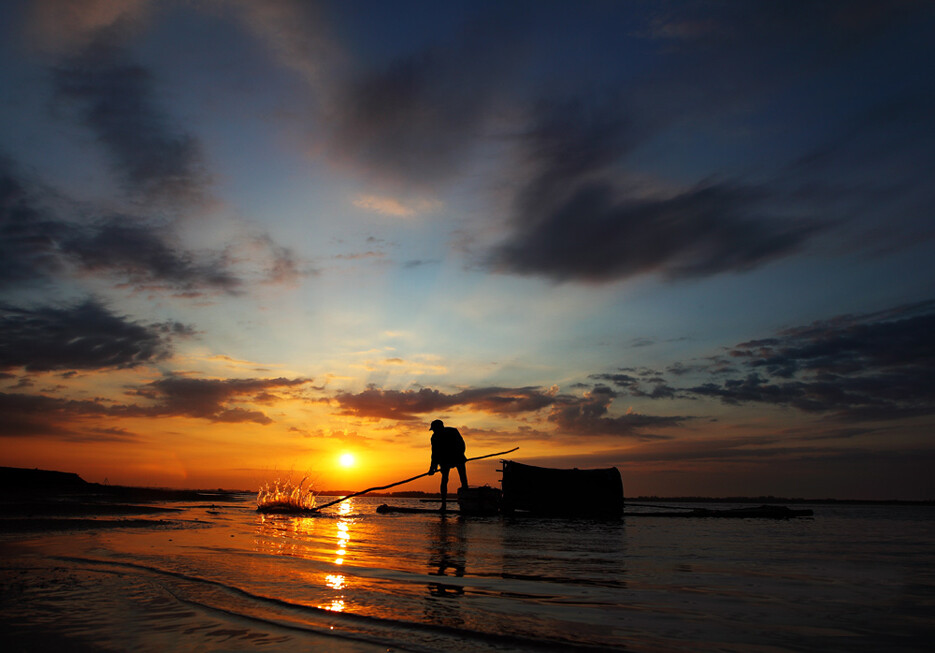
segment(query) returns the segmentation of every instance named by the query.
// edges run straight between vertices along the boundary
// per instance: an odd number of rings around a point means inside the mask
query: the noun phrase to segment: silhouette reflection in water
[[[438,521],[430,525],[431,546],[428,566],[430,576],[463,578],[465,574],[466,544],[464,525],[462,518],[449,518],[443,515]],[[464,595],[464,588],[462,584],[435,582],[428,585],[429,594],[434,597],[458,597]]]

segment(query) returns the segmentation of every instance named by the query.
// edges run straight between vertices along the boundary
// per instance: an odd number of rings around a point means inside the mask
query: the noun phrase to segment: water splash
[[[270,483],[264,484],[259,490],[257,496],[257,510],[262,512],[293,511],[315,510],[317,493],[313,488],[311,483],[305,485],[309,478],[307,474],[296,484],[290,479],[278,479]]]

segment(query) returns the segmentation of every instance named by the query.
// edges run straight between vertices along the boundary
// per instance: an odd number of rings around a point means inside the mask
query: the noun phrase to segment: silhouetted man
[[[464,440],[458,430],[453,427],[445,427],[441,420],[434,420],[429,427],[433,434],[431,438],[432,454],[429,474],[433,475],[439,467],[441,471],[440,491],[442,500],[441,512],[446,511],[447,487],[450,467],[457,467],[462,489],[468,487],[465,465],[466,461]]]

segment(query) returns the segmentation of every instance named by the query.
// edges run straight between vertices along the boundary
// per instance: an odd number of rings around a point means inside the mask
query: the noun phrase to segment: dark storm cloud
[[[646,428],[667,428],[679,426],[691,417],[677,416],[656,416],[640,414],[629,410],[622,416],[608,416],[608,408],[617,394],[608,387],[599,385],[579,399],[572,401],[564,401],[553,406],[548,417],[549,421],[556,424],[561,430],[569,435],[587,436],[596,435],[606,435],[647,440],[667,439],[667,436],[645,433]]]
[[[918,364],[932,365],[935,361],[935,301],[926,301],[865,315],[846,315],[782,331],[776,337],[741,343],[730,350],[730,355],[746,360],[748,366],[762,368],[772,376],[790,377],[799,370],[843,374],[859,372],[868,369],[889,369]]]
[[[234,293],[241,285],[241,281],[227,270],[227,263],[221,255],[214,255],[214,261],[207,255],[202,255],[202,260],[197,260],[196,255],[168,242],[169,235],[166,229],[138,222],[129,217],[113,217],[92,226],[73,230],[72,234],[61,243],[61,250],[82,268],[89,271],[125,275],[130,283],[143,286],[160,285],[177,290],[190,291],[201,288],[214,288]]]
[[[553,404],[558,401],[569,399],[551,391],[544,391],[538,388],[530,387],[524,387],[515,389],[494,387],[492,388],[480,388],[464,390],[454,395],[458,402],[469,405],[475,409],[494,414],[508,415],[529,412],[534,412]]]
[[[590,378],[611,383],[620,388],[624,389],[629,396],[655,399],[668,398],[677,398],[678,390],[672,387],[660,376],[656,375],[639,377],[620,372],[611,374],[592,374]],[[652,384],[652,389],[645,389],[643,384]]]
[[[469,389],[453,394],[446,394],[437,390],[426,388],[402,391],[386,390],[371,387],[358,394],[340,392],[335,395],[334,399],[345,413],[365,417],[404,420],[416,420],[418,415],[443,411],[460,405],[496,414],[511,414],[536,411],[553,403],[557,399],[553,395],[531,387],[511,389],[498,387]]]
[[[771,260],[794,253],[819,230],[816,223],[779,218],[770,207],[771,192],[764,187],[757,188],[733,183],[707,183],[664,197],[641,197],[623,184],[624,177],[612,167],[630,145],[632,128],[611,107],[595,110],[572,104],[542,107],[536,126],[520,138],[530,174],[516,198],[512,219],[513,233],[493,251],[489,263],[496,269],[515,273],[546,276],[555,280],[604,282],[649,273],[658,273],[668,278],[701,277],[724,272],[749,270]]]
[[[273,398],[268,391],[272,389],[285,389],[296,388],[310,382],[310,379],[299,378],[293,379],[280,378],[268,379],[205,379],[180,376],[168,376],[136,390],[136,394],[154,401],[155,406],[144,408],[127,408],[127,414],[137,413],[147,416],[181,416],[205,419],[215,422],[252,422],[266,425],[274,421],[261,411],[235,405],[239,402],[252,402],[267,403]]]
[[[677,362],[667,367],[664,373],[648,369],[622,368],[615,372],[593,374],[588,378],[611,385],[627,396],[648,399],[684,399],[715,398],[729,405],[757,404],[783,406],[845,422],[903,419],[935,414],[935,301],[927,301],[862,315],[846,315],[784,330],[771,337],[744,342],[727,349],[725,354],[688,363]],[[689,384],[692,378],[706,379],[692,386],[670,384],[665,375],[672,375]],[[845,437],[837,430],[832,437]],[[848,432],[861,435],[860,429]]]
[[[609,408],[617,393],[604,386],[597,386],[581,397],[533,387],[515,388],[473,388],[450,394],[427,388],[409,391],[399,391],[370,388],[358,394],[340,392],[333,397],[344,413],[362,417],[390,419],[409,421],[419,419],[428,414],[438,413],[457,407],[463,407],[491,414],[515,416],[524,413],[532,413],[549,408],[548,420],[570,435],[608,435],[654,439],[662,436],[644,434],[642,430],[650,427],[661,428],[676,426],[690,418],[643,415],[631,412],[621,416],[609,416]]]
[[[136,389],[130,393],[153,401],[150,405],[108,403],[101,400],[73,400],[44,395],[0,393],[0,437],[57,437],[85,441],[110,441],[134,439],[133,434],[117,427],[101,428],[100,418],[144,418],[187,417],[225,423],[246,423],[269,424],[274,421],[262,412],[238,404],[272,399],[267,390],[296,388],[306,383],[308,379],[205,379],[169,376]]]
[[[39,184],[24,181],[10,161],[0,155],[0,288],[45,281],[75,269],[85,272],[115,276],[140,287],[159,287],[185,293],[194,293],[209,289],[235,293],[241,289],[243,283],[230,269],[230,263],[224,254],[208,252],[193,252],[174,242],[171,229],[130,216],[113,216],[89,223],[64,220],[43,203]],[[268,261],[267,279],[274,282],[282,282],[297,274],[297,265],[289,249],[278,247],[269,239],[255,238],[250,249],[264,252]]]
[[[108,409],[98,402],[83,400],[69,400],[39,395],[0,393],[0,414],[4,415],[0,423],[0,437],[30,437],[45,436],[64,437],[70,439],[89,439],[83,428],[78,422],[84,418],[99,418],[108,414]],[[113,434],[98,434],[99,440],[110,441],[115,439]]]
[[[196,139],[171,121],[158,105],[156,83],[151,73],[144,67],[128,62],[122,49],[107,43],[105,34],[81,54],[54,68],[52,77],[58,98],[76,106],[81,119],[93,132],[109,154],[114,171],[130,191],[141,194],[145,199],[188,203],[202,201],[207,179],[201,164],[200,148]]]
[[[166,358],[171,353],[171,336],[179,334],[179,328],[174,325],[141,324],[115,314],[94,300],[88,300],[80,304],[66,308],[45,307],[31,310],[0,305],[0,368],[7,369],[22,367],[29,371],[70,370],[84,370],[126,368],[152,363]]]
[[[99,426],[99,419],[114,416],[108,407],[95,401],[62,399],[50,396],[7,393],[0,392],[0,414],[4,415],[0,423],[0,437],[48,437],[76,442],[130,442],[138,439],[138,435],[121,428]]]
[[[578,184],[607,169],[645,137],[640,134],[642,125],[633,124],[637,119],[619,99],[602,95],[599,101],[557,100],[541,101],[529,110],[529,123],[515,138],[522,167],[521,172],[528,176],[515,199],[517,219],[521,221],[538,221],[541,215],[562,202],[569,194],[567,188],[568,183]]]
[[[752,269],[795,254],[822,235],[822,232],[860,218],[878,222],[880,214],[898,212],[903,223],[898,231],[914,232],[934,197],[921,177],[932,166],[931,130],[926,128],[933,104],[930,83],[901,83],[889,88],[879,69],[866,64],[877,45],[909,28],[911,17],[931,21],[931,13],[918,4],[883,8],[879,3],[672,4],[646,15],[644,39],[658,47],[652,69],[641,70],[608,94],[599,88],[579,89],[571,100],[552,100],[535,105],[527,129],[515,140],[522,164],[509,173],[517,191],[509,221],[512,233],[493,250],[486,262],[496,270],[557,280],[603,282],[655,273],[669,279],[691,278]],[[738,180],[745,171],[711,168],[711,157],[686,150],[689,158],[706,156],[708,168],[699,172],[699,182],[682,190],[648,194],[630,175],[641,167],[633,152],[691,124],[691,136],[705,142],[756,123],[767,144],[765,133],[792,130],[801,154],[832,147],[835,156],[826,156],[823,165],[781,167],[795,159],[795,149],[773,169],[757,170],[757,182]],[[857,108],[837,106],[842,102],[838,86],[852,84],[854,70],[863,70],[887,89],[879,98]],[[779,95],[789,97],[801,112],[804,122],[792,126],[770,109]],[[823,99],[837,110],[809,100],[802,89],[803,79],[826,79],[829,96]],[[868,116],[858,129],[856,114],[864,110]],[[906,40],[906,54],[912,56],[914,36]],[[905,94],[897,88],[902,84],[913,91]],[[737,145],[721,140],[728,151]]]
[[[67,226],[48,216],[39,205],[36,197],[14,172],[11,162],[0,154],[0,288],[25,282],[34,282],[61,268],[61,262],[56,243],[67,233]]]
[[[471,23],[439,45],[432,45],[356,75],[337,89],[339,113],[334,139],[334,154],[340,158],[350,157],[365,168],[391,180],[423,185],[443,180],[462,167],[469,152],[484,134],[486,118],[500,92],[507,73],[513,68],[519,39],[518,24],[511,17],[497,13]]]
[[[745,342],[730,349],[729,354],[749,370],[746,377],[702,384],[683,390],[691,394],[718,398],[727,404],[760,403],[787,406],[848,420],[882,420],[935,414],[935,302],[929,301],[864,315],[848,315],[782,331],[774,337]]]
[[[718,273],[749,270],[774,259],[795,253],[817,230],[815,226],[761,218],[749,191],[724,185],[700,187],[664,200],[638,200],[616,199],[610,185],[598,183],[584,185],[539,216],[525,218],[510,239],[497,249],[492,260],[496,267],[517,273],[542,275],[560,281],[576,280],[602,282],[649,273],[658,273],[670,279],[710,276]]]
[[[433,184],[449,177],[487,144],[500,151],[512,146],[517,160],[504,167],[496,191],[516,195],[504,218],[512,232],[481,259],[495,270],[565,281],[606,282],[649,273],[676,280],[747,270],[796,253],[849,220],[866,220],[859,234],[863,248],[881,240],[865,238],[870,225],[879,225],[879,215],[899,214],[900,229],[879,232],[904,246],[924,228],[933,198],[924,181],[935,151],[928,119],[934,106],[927,42],[933,15],[930,3],[806,2],[772,3],[696,3],[542,6],[515,19],[492,15],[482,7],[460,27],[440,30],[435,42],[387,60],[358,58],[356,74],[330,78],[332,154],[378,175],[415,185]],[[679,178],[677,190],[647,193],[645,180]],[[323,20],[316,20],[301,43],[320,43]],[[574,39],[581,25],[589,26],[585,43]],[[275,33],[292,34],[291,26],[282,25]],[[835,247],[848,235],[837,229]]]
[[[518,19],[487,15],[483,7],[461,26],[440,31],[434,43],[409,50],[389,61],[358,59],[356,73],[329,78],[331,154],[384,178],[419,186],[446,180],[487,144],[500,152],[511,147],[515,158],[503,170],[495,192],[514,195],[504,219],[511,231],[503,241],[480,256],[484,265],[501,272],[545,277],[557,281],[609,282],[649,273],[677,280],[749,270],[802,251],[823,234],[861,216],[871,224],[897,209],[907,217],[898,232],[917,233],[933,197],[922,182],[931,162],[932,85],[901,62],[922,60],[918,34],[933,17],[925,3],[681,3],[654,5],[540,7]],[[915,116],[894,147],[885,166],[878,166],[880,152],[907,116]],[[679,179],[678,188],[646,190],[646,179],[669,176]],[[566,25],[593,27],[588,43],[578,42]],[[876,116],[877,127],[865,130],[854,125],[860,112]],[[902,60],[878,61],[875,55],[893,57],[892,39],[905,43]],[[831,149],[823,164],[794,165]],[[856,80],[866,77],[865,86],[882,89],[872,99]],[[304,41],[315,43],[321,20]],[[902,106],[898,112],[881,110],[885,105]],[[648,153],[651,169],[640,159]]]

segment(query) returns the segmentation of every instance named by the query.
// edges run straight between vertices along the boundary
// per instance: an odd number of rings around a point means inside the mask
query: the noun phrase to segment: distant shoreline
[[[923,505],[928,506],[935,505],[935,499],[927,500],[873,499],[795,498],[769,496],[747,497],[721,497],[717,498],[699,497],[663,497],[652,496],[648,497],[635,497],[627,498],[625,502],[660,502],[665,501],[683,503],[752,503],[763,504],[778,503],[801,504],[842,504],[865,505],[909,505],[918,506]]]
[[[133,486],[109,485],[87,482],[75,473],[36,469],[7,467],[0,467],[0,488],[6,497],[19,498],[23,495],[37,497],[67,494],[78,495],[108,501],[144,501],[196,500],[233,501],[235,495],[254,492],[219,489],[179,489]]]
[[[53,494],[63,492],[104,495],[120,500],[196,500],[209,498],[221,501],[232,500],[234,495],[256,494],[256,490],[202,489],[177,489],[135,486],[107,485],[87,482],[75,473],[26,468],[0,467],[0,490],[8,494],[32,493]],[[911,506],[935,506],[935,500],[800,498],[768,496],[699,497],[695,496],[647,496],[627,497],[625,502],[630,504],[642,502],[774,504],[906,505]],[[433,500],[441,498],[438,492],[411,491],[372,492],[363,496]],[[323,497],[339,497],[354,494],[356,490],[324,490],[316,494]]]
[[[841,504],[864,505],[894,505],[935,506],[935,500],[863,499],[842,499],[824,498],[820,499],[806,498],[791,498],[771,496],[733,497],[686,497],[638,496],[636,497],[625,497],[625,504],[645,502],[652,503],[672,502],[677,503],[718,503],[769,504],[785,503],[794,504]],[[394,498],[413,498],[429,500],[440,499],[441,495],[437,493],[412,491],[402,492],[372,492],[362,496]],[[339,497],[349,495],[353,491],[339,491],[327,490],[316,494],[322,497]],[[448,499],[453,500],[455,493],[449,493]]]

